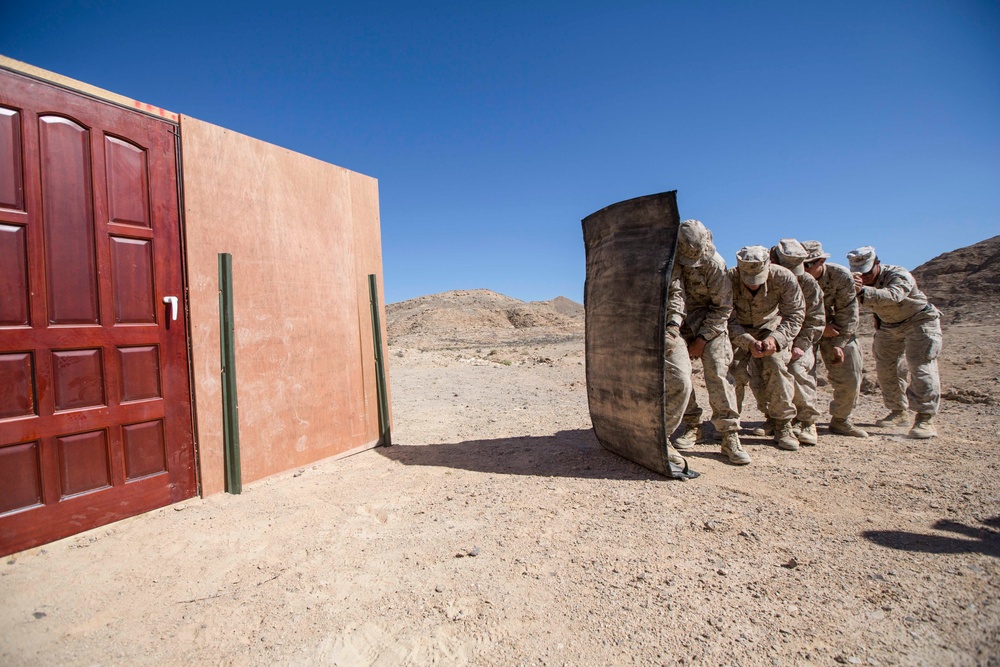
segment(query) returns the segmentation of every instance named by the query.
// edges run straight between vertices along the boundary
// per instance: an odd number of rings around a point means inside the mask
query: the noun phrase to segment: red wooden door
[[[0,70],[0,554],[11,553],[191,497],[196,492],[182,273],[174,124]],[[176,319],[165,297],[178,297]]]

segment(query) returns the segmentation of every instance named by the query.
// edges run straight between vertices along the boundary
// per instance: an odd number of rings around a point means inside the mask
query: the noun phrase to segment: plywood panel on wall
[[[181,117],[185,217],[196,409],[202,491],[206,495],[224,490],[218,296],[218,253],[232,253],[234,306],[242,472],[244,483],[328,457],[375,445],[379,436],[367,275],[374,273],[382,284],[377,182],[372,178],[187,117]]]

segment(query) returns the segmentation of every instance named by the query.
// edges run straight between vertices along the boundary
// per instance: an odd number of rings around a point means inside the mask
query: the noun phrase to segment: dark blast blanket
[[[586,254],[586,280],[584,298],[586,313],[586,374],[589,408],[596,436],[605,448],[660,474],[672,475],[667,459],[664,407],[664,337],[668,279],[672,268],[679,223],[675,191],[636,198],[611,205],[582,220]]]

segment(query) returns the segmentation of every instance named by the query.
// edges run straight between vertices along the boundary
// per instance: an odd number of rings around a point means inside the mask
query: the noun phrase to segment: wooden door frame
[[[192,341],[192,326],[190,320],[188,266],[183,188],[183,167],[179,115],[137,102],[67,78],[0,56],[0,70],[94,103],[113,107],[125,112],[146,116],[164,125],[173,136],[173,158],[175,162],[173,170],[174,186],[172,196],[176,210],[176,228],[172,234],[180,262],[177,271],[181,293],[179,306],[184,313],[183,326],[183,347],[185,358],[186,387],[188,402],[186,408],[191,438],[183,446],[186,451],[185,459],[189,457],[193,482],[192,495],[201,495],[201,476],[198,440]],[[124,516],[112,521],[86,521],[84,531],[125,518]],[[169,403],[164,403],[164,417],[169,413]],[[165,504],[172,504],[182,500],[174,500]]]

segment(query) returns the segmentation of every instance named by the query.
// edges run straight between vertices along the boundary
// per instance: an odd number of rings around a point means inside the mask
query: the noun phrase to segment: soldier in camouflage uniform
[[[803,263],[808,254],[804,247],[795,239],[782,239],[771,250],[771,259],[791,271],[796,276],[805,304],[805,318],[802,326],[792,345],[790,362],[788,368],[795,381],[794,403],[797,413],[793,429],[800,443],[804,445],[817,445],[817,435],[815,423],[819,413],[817,406],[817,382],[815,372],[816,367],[814,348],[821,338],[825,327],[825,319],[823,294],[816,280],[804,270]]]
[[[805,271],[815,278],[823,293],[826,323],[818,348],[827,370],[829,380],[833,388],[833,396],[830,406],[831,419],[829,423],[830,433],[855,437],[868,437],[867,432],[857,427],[850,418],[859,398],[862,377],[863,361],[862,349],[856,337],[859,321],[859,307],[851,273],[847,268],[827,261],[830,255],[824,252],[820,241],[804,241],[803,245],[809,254],[804,264]]]
[[[711,233],[699,220],[684,220],[680,226],[676,259],[683,284],[686,315],[680,331],[687,345],[688,354],[692,360],[702,359],[705,382],[712,411],[712,424],[722,436],[722,449],[732,463],[742,465],[750,463],[750,457],[743,449],[738,437],[739,417],[734,389],[727,378],[733,357],[733,353],[727,330],[728,319],[732,310],[732,288],[723,258],[716,252]],[[674,446],[681,451],[692,449],[699,438],[703,410],[698,404],[696,394],[692,389],[683,418],[682,431],[674,441]]]
[[[679,268],[676,262],[668,285],[668,295],[664,347],[664,393],[665,407],[664,411],[665,431],[668,435],[674,431],[681,422],[688,399],[692,391],[691,366],[685,343],[680,333],[680,326],[684,319],[684,298],[683,285]],[[668,461],[684,469],[686,461],[667,440]]]
[[[733,289],[733,311],[729,321],[729,333],[733,346],[749,359],[749,376],[759,378],[761,395],[768,417],[775,422],[774,438],[781,449],[799,450],[799,443],[792,429],[791,422],[796,415],[794,403],[794,380],[787,367],[791,357],[791,346],[800,329],[805,317],[805,304],[796,278],[789,270],[771,263],[768,249],[761,246],[747,246],[737,252],[737,267],[730,269],[729,274]]]
[[[877,375],[884,403],[891,412],[877,423],[881,426],[907,423],[907,409],[915,410],[916,414],[909,437],[924,439],[936,436],[933,418],[940,406],[940,385],[937,362],[942,345],[940,313],[919,289],[912,275],[903,267],[881,264],[872,246],[866,246],[852,251],[847,256],[854,274],[854,285],[861,304],[873,312],[876,319],[876,330],[873,343]],[[900,359],[904,357],[909,374],[909,383],[901,371]]]

